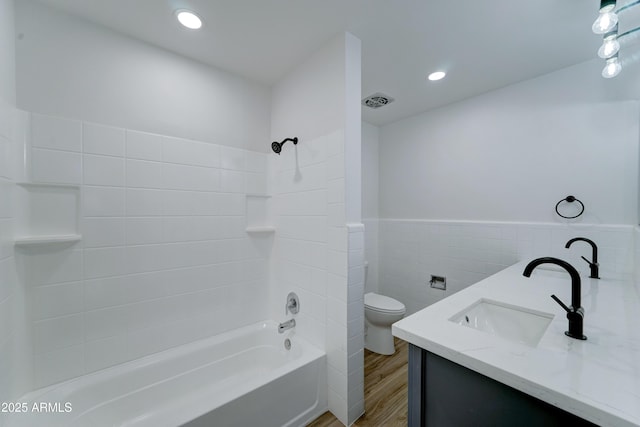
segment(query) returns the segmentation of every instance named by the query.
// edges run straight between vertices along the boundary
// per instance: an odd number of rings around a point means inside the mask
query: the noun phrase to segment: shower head
[[[271,145],[272,150],[277,154],[281,154],[280,153],[282,149],[282,145],[281,144],[277,142],[273,142]]]
[[[274,141],[271,145],[272,150],[277,154],[279,155],[282,149],[282,146],[288,141],[292,141],[294,145],[297,145],[298,141],[298,140],[297,136],[293,138],[287,138],[285,139],[281,142]]]

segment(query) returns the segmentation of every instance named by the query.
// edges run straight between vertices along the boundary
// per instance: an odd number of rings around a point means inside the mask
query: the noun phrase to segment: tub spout
[[[290,320],[279,324],[278,328],[278,332],[280,333],[284,333],[286,330],[294,328],[296,325],[295,319],[290,319]]]

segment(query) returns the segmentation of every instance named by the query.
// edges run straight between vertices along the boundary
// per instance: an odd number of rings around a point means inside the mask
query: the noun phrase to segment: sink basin
[[[473,304],[452,317],[449,320],[460,325],[498,336],[504,339],[526,344],[535,347],[538,343],[555,315],[482,298]]]

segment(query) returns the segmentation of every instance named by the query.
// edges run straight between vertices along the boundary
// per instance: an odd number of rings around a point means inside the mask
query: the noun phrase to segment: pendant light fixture
[[[622,63],[618,56],[621,49],[621,41],[627,36],[640,30],[640,27],[633,28],[620,34],[618,30],[622,14],[625,11],[640,4],[640,0],[631,0],[616,10],[616,0],[600,0],[600,7],[598,16],[591,27],[594,33],[603,36],[603,43],[598,50],[597,55],[606,61],[602,74],[603,78],[612,78],[618,75],[622,69]]]
[[[596,34],[604,34],[608,33],[617,25],[618,21],[618,16],[614,9],[616,5],[616,0],[601,0],[600,5],[599,14],[597,18],[594,22],[592,26],[592,31]]]

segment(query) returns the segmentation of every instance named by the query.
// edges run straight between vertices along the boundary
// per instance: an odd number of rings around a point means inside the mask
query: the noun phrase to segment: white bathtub
[[[29,410],[25,413],[12,413],[7,420],[7,427],[128,426],[175,427],[185,425],[190,427],[233,426],[300,426],[313,419],[326,410],[326,371],[325,354],[293,334],[278,334],[276,322],[263,322],[182,346],[35,391],[24,396],[19,402],[26,403]],[[58,412],[40,413],[30,411],[37,402],[58,403]],[[289,335],[292,345],[290,350],[284,349],[284,340]],[[71,404],[71,412],[64,412],[66,402]]]

